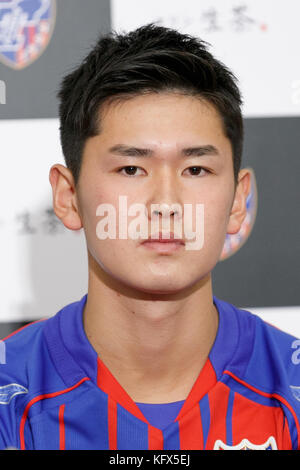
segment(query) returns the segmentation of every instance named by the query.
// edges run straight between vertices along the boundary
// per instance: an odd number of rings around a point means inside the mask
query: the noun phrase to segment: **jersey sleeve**
[[[279,401],[286,417],[284,425],[286,438],[286,445],[288,446],[289,438],[291,447],[287,447],[296,450],[300,450],[300,341],[296,338],[265,322],[258,318],[256,320],[256,328],[255,341],[251,359],[248,364],[246,374],[247,381],[260,389],[263,394],[271,396]]]
[[[3,450],[9,447],[19,449],[20,445],[18,433],[18,425],[20,420],[15,405],[17,397],[12,394],[17,393],[18,384],[8,384],[0,388],[0,449]]]
[[[38,322],[34,322],[25,326],[10,335],[0,342],[5,344],[5,356],[0,364],[0,450],[10,447],[21,449],[20,436],[20,428],[23,415],[30,396],[29,383],[32,389],[32,379],[38,376],[37,371],[41,366],[41,362],[43,355],[40,346],[40,340],[42,324]],[[28,434],[28,429],[24,428],[24,433]],[[39,390],[40,386],[38,383],[37,387]]]

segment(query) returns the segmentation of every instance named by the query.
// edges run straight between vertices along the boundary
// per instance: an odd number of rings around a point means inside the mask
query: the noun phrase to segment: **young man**
[[[84,229],[88,253],[89,281],[87,295],[66,307],[49,319],[34,323],[5,339],[7,358],[0,371],[0,448],[11,446],[25,449],[298,449],[300,405],[297,393],[300,382],[296,339],[265,323],[257,317],[212,296],[212,272],[220,257],[226,234],[238,233],[246,213],[246,201],[250,186],[250,172],[240,168],[243,137],[243,124],[240,107],[242,102],[234,75],[208,52],[204,42],[172,30],[150,24],[128,34],[103,36],[80,66],[64,79],[59,93],[60,103],[61,140],[67,167],[56,163],[49,172],[55,213],[67,228],[74,230]],[[130,225],[138,213],[140,226],[146,227],[143,238],[137,225]],[[198,239],[198,245],[191,242],[192,231]],[[110,236],[105,238],[105,223],[109,226]]]

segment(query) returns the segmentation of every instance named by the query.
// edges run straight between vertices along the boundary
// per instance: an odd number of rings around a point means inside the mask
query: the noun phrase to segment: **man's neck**
[[[88,297],[83,316],[84,327],[87,337],[102,361],[134,401],[148,403],[161,403],[182,400],[186,398],[206,361],[210,350],[215,339],[218,326],[218,313],[212,299],[211,276],[190,288],[187,293],[159,295],[140,293],[133,293],[123,286],[118,286],[116,281],[109,282],[90,271]]]

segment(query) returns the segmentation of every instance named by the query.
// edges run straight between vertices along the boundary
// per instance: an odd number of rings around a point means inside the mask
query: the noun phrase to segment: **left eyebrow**
[[[123,156],[142,157],[149,157],[153,156],[155,152],[153,150],[145,148],[140,148],[126,145],[122,144],[117,144],[109,149],[110,153],[119,155]],[[213,155],[220,156],[218,149],[214,146],[209,144],[209,145],[190,147],[182,149],[180,153],[184,157],[198,157],[206,155]]]

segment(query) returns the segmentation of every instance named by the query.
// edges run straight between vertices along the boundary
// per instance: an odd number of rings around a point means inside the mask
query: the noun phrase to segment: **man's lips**
[[[143,244],[146,243],[170,243],[174,244],[175,243],[181,245],[185,245],[185,243],[183,239],[176,237],[174,233],[172,232],[164,233],[160,232],[156,234],[153,234],[147,239],[142,242]]]

